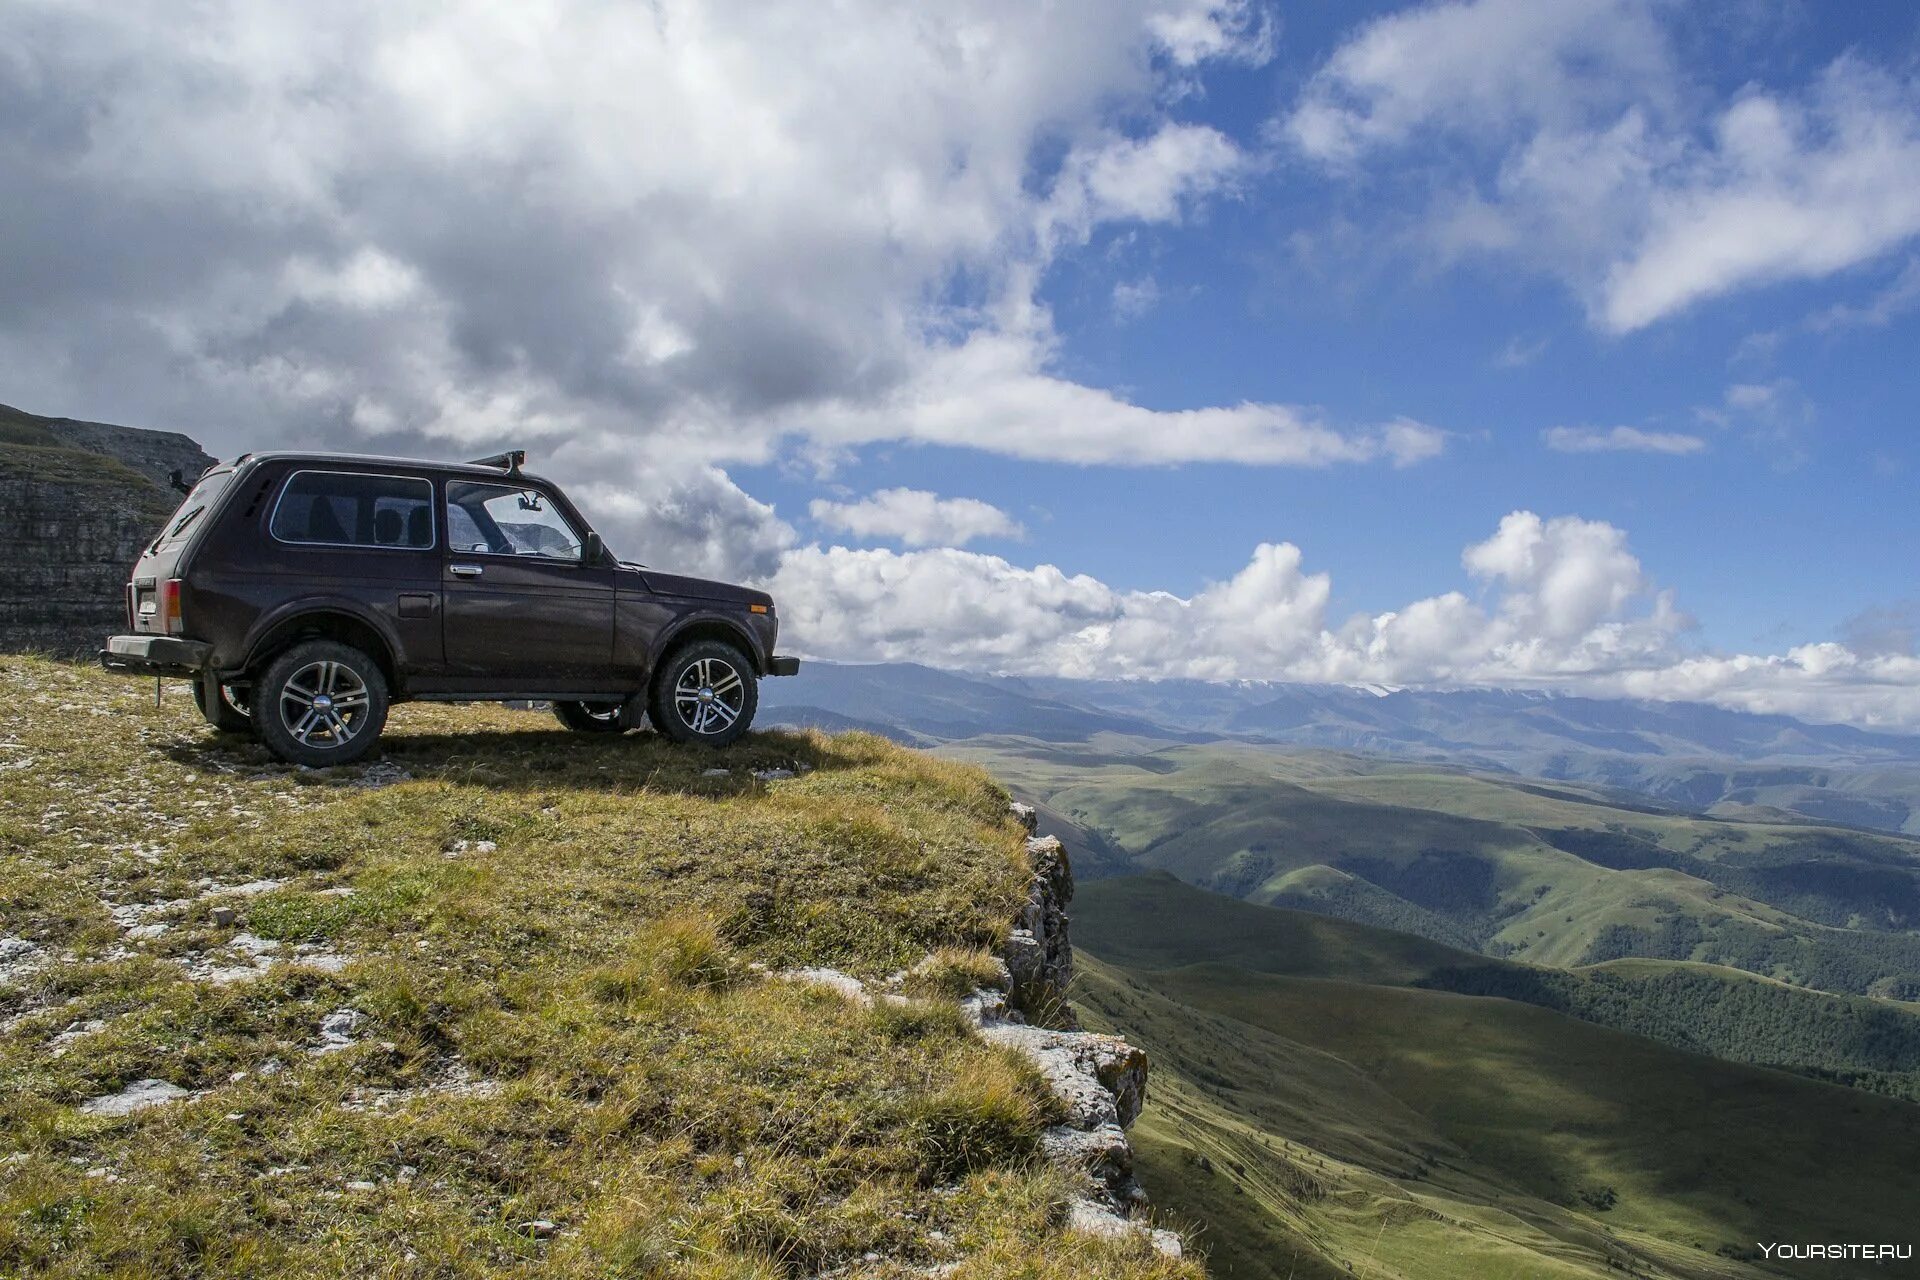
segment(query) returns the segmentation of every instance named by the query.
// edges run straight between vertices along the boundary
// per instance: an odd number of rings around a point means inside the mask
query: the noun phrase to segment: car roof
[[[501,467],[471,463],[405,457],[334,452],[269,451],[243,455],[233,462],[219,465],[234,467],[272,462],[289,462],[365,466],[405,467],[410,469],[427,470],[469,478],[496,481],[522,481],[546,483],[542,478],[527,472],[510,472]]]

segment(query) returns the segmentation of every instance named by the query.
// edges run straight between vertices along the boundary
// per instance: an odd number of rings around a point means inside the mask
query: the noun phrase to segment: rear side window
[[[434,546],[433,499],[431,482],[420,478],[340,472],[302,471],[291,476],[275,506],[270,525],[271,536],[286,543],[423,550]]]

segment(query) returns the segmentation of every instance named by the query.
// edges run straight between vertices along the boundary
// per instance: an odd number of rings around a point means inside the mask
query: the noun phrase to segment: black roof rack
[[[472,461],[468,465],[496,468],[504,470],[511,476],[518,476],[527,456],[525,450],[512,450]]]

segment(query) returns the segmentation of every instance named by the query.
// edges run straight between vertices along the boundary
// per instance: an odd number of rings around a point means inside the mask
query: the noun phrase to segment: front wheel
[[[387,683],[379,667],[366,653],[343,643],[314,639],[296,645],[273,660],[252,687],[251,714],[261,741],[281,760],[320,768],[357,761],[374,747],[389,712]]]
[[[738,649],[724,642],[708,641],[690,645],[675,652],[655,676],[649,703],[650,718],[657,729],[674,741],[720,747],[732,743],[747,731],[757,708],[757,684],[752,665]]]
[[[556,717],[568,729],[583,733],[616,734],[624,731],[620,721],[621,703],[592,703],[573,701],[557,701],[551,704]]]

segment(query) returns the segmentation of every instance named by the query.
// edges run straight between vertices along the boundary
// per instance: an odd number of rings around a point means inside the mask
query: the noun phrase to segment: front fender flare
[[[747,627],[723,612],[704,610],[686,615],[663,630],[651,646],[648,657],[649,672],[657,672],[667,655],[693,631],[725,630],[730,640],[738,644],[747,655],[757,677],[766,675],[767,656],[760,651],[760,645]]]

